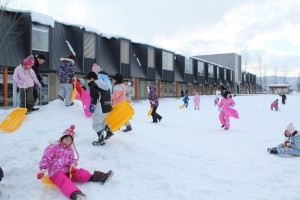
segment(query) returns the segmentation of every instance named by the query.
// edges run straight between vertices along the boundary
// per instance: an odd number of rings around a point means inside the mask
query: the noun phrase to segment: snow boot
[[[106,144],[105,142],[106,132],[107,131],[103,130],[98,132],[97,131],[98,139],[97,141],[93,141],[92,144],[95,146],[102,146]]]
[[[278,154],[277,149],[275,148],[268,148],[268,152],[271,154]]]
[[[129,124],[126,128],[126,129],[123,130],[123,132],[128,132],[132,130],[131,124],[130,126]]]
[[[224,128],[225,126],[226,125],[222,125],[221,128]]]
[[[89,181],[96,182],[98,182],[102,184],[102,185],[106,183],[107,181],[111,179],[114,173],[111,169],[110,171],[106,173],[98,171],[94,171],[93,175],[92,176]]]
[[[84,194],[80,191],[76,191],[72,193],[70,198],[74,200],[85,200],[86,199],[86,195]]]
[[[107,131],[107,133],[105,137],[105,141],[106,140],[108,139],[114,135],[111,131]]]

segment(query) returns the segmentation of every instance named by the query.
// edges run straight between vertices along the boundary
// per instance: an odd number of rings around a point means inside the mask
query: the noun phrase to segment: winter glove
[[[91,104],[89,108],[89,112],[93,113],[95,109],[96,105],[92,104]]]
[[[87,90],[86,86],[82,86],[81,88],[85,91]]]
[[[39,173],[37,175],[37,179],[42,179],[44,176],[46,170],[45,169],[41,169]]]

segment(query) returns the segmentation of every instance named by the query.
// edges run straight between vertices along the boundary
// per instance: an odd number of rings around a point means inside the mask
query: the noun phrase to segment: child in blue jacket
[[[186,93],[183,99],[184,105],[183,106],[187,108],[188,107],[188,103],[189,99],[188,94]]]

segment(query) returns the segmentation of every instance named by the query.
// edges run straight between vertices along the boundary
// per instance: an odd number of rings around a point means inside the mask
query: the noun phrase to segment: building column
[[[137,76],[135,79],[135,100],[138,100],[139,98],[139,91],[138,93],[139,89],[139,80]]]
[[[158,82],[157,87],[158,85],[158,92],[157,90],[158,98],[160,98],[161,94],[161,89],[160,91],[161,85],[161,80],[159,78]]]
[[[8,70],[7,66],[4,66],[3,69],[3,94],[4,102],[4,106],[8,106]]]

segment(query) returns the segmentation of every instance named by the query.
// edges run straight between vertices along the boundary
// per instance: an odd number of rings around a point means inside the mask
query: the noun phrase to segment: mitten
[[[91,104],[89,108],[89,112],[93,113],[95,109],[96,105],[92,104]]]
[[[46,170],[45,169],[41,169],[39,173],[37,175],[37,179],[42,179],[44,176]]]

